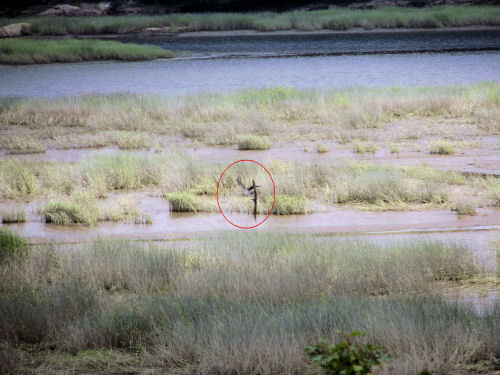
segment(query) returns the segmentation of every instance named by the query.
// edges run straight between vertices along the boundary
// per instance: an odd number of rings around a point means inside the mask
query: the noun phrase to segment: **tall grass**
[[[130,44],[113,41],[71,39],[59,40],[21,39],[7,39],[5,40],[0,40],[0,64],[37,64],[59,62],[71,62],[101,60],[123,60],[127,61],[148,60],[159,58],[173,58],[173,53],[160,47]]]
[[[177,373],[207,373],[314,374],[303,353],[304,346],[322,337],[338,340],[336,330],[362,329],[368,333],[367,341],[386,346],[389,359],[385,364],[386,374],[413,374],[425,368],[443,367],[451,374],[462,365],[498,357],[499,316],[498,304],[479,316],[471,306],[454,304],[428,294],[436,280],[459,280],[480,274],[469,249],[461,245],[436,242],[419,242],[381,246],[368,242],[289,234],[262,233],[221,234],[192,241],[159,245],[150,243],[118,242],[101,240],[75,248],[49,246],[32,248],[24,261],[7,264],[0,273],[0,338],[11,352],[19,355],[17,370],[61,373],[65,371],[86,371],[89,364],[81,357],[88,356],[94,372],[111,368],[124,372],[152,369]],[[23,351],[26,344],[35,344],[39,353]]]
[[[49,163],[0,161],[0,195],[7,199],[20,198],[32,200],[38,197],[49,197],[50,201],[64,203],[50,206],[46,213],[47,217],[61,213],[69,217],[78,211],[93,212],[98,200],[113,192],[134,191],[146,189],[160,191],[172,202],[174,210],[193,211],[216,211],[215,198],[217,182],[226,165],[206,162],[180,152],[153,154],[146,156],[123,152],[116,154],[91,158],[78,163]],[[357,162],[287,163],[279,161],[270,161],[265,164],[275,181],[278,196],[275,213],[304,213],[309,201],[316,200],[328,204],[366,204],[388,209],[407,209],[413,206],[443,206],[453,201],[450,191],[477,192],[477,204],[494,205],[496,201],[491,199],[494,184],[489,183],[486,178],[478,176],[465,176],[457,172],[440,171],[425,167],[398,167],[387,165],[378,166],[367,162]],[[241,194],[241,189],[237,183],[238,172],[243,176],[252,175],[257,184],[265,184],[260,188],[261,208],[267,213],[271,207],[273,191],[268,174],[260,168],[249,169],[242,167],[233,173],[229,171],[224,177],[218,195],[228,199]],[[86,197],[80,205],[80,196]]]
[[[268,143],[291,140],[310,141],[329,139],[343,140],[342,134],[346,133],[353,138],[359,138],[362,129],[378,128],[396,119],[438,117],[467,119],[476,124],[480,131],[496,134],[497,128],[491,124],[500,104],[500,85],[496,83],[483,83],[478,85],[449,87],[377,88],[308,91],[280,88],[252,89],[226,94],[209,94],[173,97],[124,94],[118,95],[90,95],[68,98],[45,99],[39,98],[0,99],[0,124],[9,130],[9,136],[0,138],[0,148],[13,152],[32,151],[36,143],[36,149],[98,147],[114,145],[127,149],[148,147],[151,143],[145,134],[151,134],[160,139],[166,136],[173,136],[214,145],[237,144],[243,135],[252,133],[270,142],[257,142],[269,147]],[[13,145],[10,140],[14,135],[24,140]]]
[[[7,19],[0,20],[0,26],[15,22],[29,22],[33,33],[45,35],[86,34],[122,34],[134,32],[150,27],[166,27],[170,32],[189,31],[216,31],[246,29],[262,31],[293,30],[292,29],[307,31],[316,30],[344,30],[355,27],[368,29],[379,28],[430,28],[489,25],[495,26],[499,25],[500,12],[496,6],[456,6],[444,5],[435,7],[413,8],[386,6],[371,10],[354,10],[343,7],[331,7],[326,10],[304,11],[291,11],[282,13],[262,12],[241,14],[237,13],[172,14],[161,16],[118,16],[84,17],[46,17]]]

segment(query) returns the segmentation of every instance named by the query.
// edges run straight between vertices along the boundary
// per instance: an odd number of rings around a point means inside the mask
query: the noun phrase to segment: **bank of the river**
[[[170,51],[157,46],[129,44],[113,41],[91,40],[79,40],[73,39],[59,40],[9,39],[7,40],[0,40],[0,64],[38,64],[60,62],[71,62],[105,60],[116,60],[129,61],[150,60],[160,58],[171,58],[175,55]]]
[[[307,11],[292,11],[280,13],[268,12],[244,13],[176,13],[165,15],[104,16],[96,17],[37,17],[0,19],[0,26],[16,23],[29,23],[29,33],[41,35],[58,35],[127,34],[141,31],[179,33],[185,32],[245,30],[268,31],[296,30],[303,31],[326,30],[345,30],[360,28],[369,30],[402,28],[419,29],[477,26],[500,26],[500,7],[492,6],[458,6],[444,5],[424,8],[382,7],[375,9],[353,9],[337,7],[331,7],[325,10]]]

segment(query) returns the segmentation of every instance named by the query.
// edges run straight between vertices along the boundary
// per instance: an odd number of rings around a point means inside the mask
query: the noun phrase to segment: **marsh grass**
[[[12,208],[10,209],[6,209],[0,210],[1,223],[7,224],[10,223],[21,223],[26,222],[26,214],[24,209],[22,208]]]
[[[213,199],[206,198],[191,194],[188,192],[173,192],[164,194],[164,197],[169,201],[172,212],[213,212],[217,210],[217,206]]]
[[[4,261],[10,258],[17,256],[22,256],[26,254],[28,250],[28,245],[25,239],[15,232],[8,230],[9,229],[0,228],[0,261]]]
[[[393,6],[385,6],[369,10],[354,10],[344,7],[331,7],[326,10],[302,11],[291,11],[280,13],[266,12],[244,13],[200,13],[172,14],[161,16],[136,15],[131,16],[68,17],[46,17],[7,19],[0,19],[0,25],[16,22],[26,22],[31,24],[31,32],[44,35],[87,34],[121,34],[134,32],[151,27],[166,27],[170,32],[191,31],[216,31],[246,29],[262,31],[293,30],[344,30],[355,27],[368,29],[381,28],[431,28],[479,25],[499,25],[500,14],[496,6],[462,6],[444,5],[421,8],[408,8]]]
[[[271,144],[268,138],[255,135],[249,135],[245,135],[241,136],[238,142],[238,146],[237,146],[239,150],[265,150],[271,148]]]
[[[47,197],[50,202],[63,204],[52,205],[47,213],[60,221],[71,222],[70,216],[87,211],[87,206],[94,207],[97,200],[114,193],[143,190],[160,192],[172,202],[175,210],[182,208],[192,212],[205,211],[212,212],[217,211],[215,197],[218,178],[226,166],[222,164],[210,164],[192,156],[178,152],[151,154],[146,156],[125,152],[112,155],[100,156],[77,163],[43,163],[19,161],[0,161],[0,191],[5,199],[20,198],[30,200],[40,197]],[[457,172],[442,171],[422,166],[404,166],[376,165],[366,162],[354,162],[290,163],[279,161],[267,161],[268,166],[280,194],[290,197],[302,197],[308,202],[318,201],[323,204],[359,204],[378,209],[413,209],[445,206],[453,200],[452,191],[456,194],[473,192],[478,196],[477,204],[496,205],[494,197],[496,184],[481,176],[465,176]],[[238,176],[252,176],[258,184],[268,180],[267,174],[261,169],[244,168],[236,174],[228,171],[221,184],[219,193],[226,198],[240,196],[241,190],[236,181]],[[272,185],[265,183],[261,190],[261,198],[272,194]],[[77,198],[79,194],[85,195],[89,201],[80,205]],[[66,212],[64,220],[56,217],[55,212]],[[90,215],[92,219],[83,221],[91,224],[95,215]],[[245,213],[248,208],[246,203],[242,209]]]
[[[170,58],[174,57],[173,53],[160,47],[143,45],[129,44],[113,41],[72,39],[56,40],[24,39],[7,39],[5,40],[0,40],[0,64],[37,64],[59,62],[71,62],[101,60],[123,60],[127,61],[148,60],[159,58]]]
[[[300,196],[290,196],[282,194],[278,194],[277,193],[273,211],[272,213],[278,215],[306,214],[307,204],[306,199]],[[272,199],[270,196],[265,203],[272,204]]]
[[[377,147],[374,143],[366,141],[359,140],[355,140],[352,144],[352,149],[354,153],[357,153],[364,154],[368,152],[373,154],[377,151]]]
[[[417,242],[380,246],[369,242],[285,233],[218,233],[195,241],[164,244],[98,240],[75,249],[70,246],[38,246],[31,249],[24,261],[9,263],[0,274],[0,308],[1,338],[6,351],[21,358],[14,367],[46,372],[83,371],[90,365],[94,371],[130,372],[145,368],[178,373],[215,373],[314,374],[303,354],[304,347],[322,337],[338,341],[337,330],[349,331],[356,328],[367,332],[367,341],[386,346],[389,359],[384,366],[388,374],[413,375],[423,368],[436,368],[443,364],[452,374],[459,366],[498,356],[498,305],[479,316],[471,306],[452,303],[428,294],[437,280],[465,280],[481,275],[470,250],[462,245],[437,242]],[[35,345],[30,352],[25,350],[27,344]]]
[[[329,150],[326,145],[325,145],[321,143],[317,143],[316,145],[316,149],[317,153],[325,153],[329,151]]]
[[[439,140],[431,143],[429,147],[429,153],[432,154],[436,154],[445,155],[454,154],[455,152],[455,147],[454,143],[447,141],[443,140]]]
[[[488,113],[493,117],[499,104],[499,83],[484,83],[466,87],[457,87],[376,88],[312,91],[282,88],[250,89],[228,94],[207,94],[173,97],[124,94],[118,95],[87,95],[78,97],[53,99],[21,98],[0,100],[0,124],[8,130],[8,136],[0,138],[0,148],[7,150],[13,146],[8,141],[13,137],[22,137],[23,141],[16,146],[16,152],[33,149],[29,144],[36,144],[39,150],[50,148],[83,148],[117,145],[122,148],[147,148],[152,146],[148,137],[181,137],[191,141],[211,145],[235,145],[249,134],[259,134],[246,140],[241,145],[268,148],[269,138],[285,141],[310,141],[336,139],[343,142],[358,138],[363,129],[373,129],[389,123],[394,119],[439,117],[467,119],[476,124],[481,132],[495,132],[494,128],[481,125],[480,119]]]
[[[97,223],[99,216],[98,208],[95,200],[92,196],[85,192],[79,192],[70,199],[59,201],[51,201],[39,210],[43,216],[46,223],[62,225],[75,224],[94,225]]]
[[[462,197],[462,198],[458,200],[452,204],[451,209],[452,211],[456,211],[457,215],[461,216],[468,215],[474,215],[477,213],[476,208],[476,204],[473,200]]]

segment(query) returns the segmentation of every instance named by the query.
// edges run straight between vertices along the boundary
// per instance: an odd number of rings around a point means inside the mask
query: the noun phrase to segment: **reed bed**
[[[447,374],[455,373],[463,366],[498,357],[500,329],[497,323],[500,311],[497,304],[479,315],[470,305],[447,302],[433,293],[433,284],[440,280],[464,280],[482,275],[469,249],[459,244],[436,242],[420,242],[378,245],[369,242],[304,235],[247,232],[234,234],[223,233],[187,242],[159,244],[100,240],[72,248],[50,245],[32,247],[24,258],[11,257],[4,260],[0,275],[0,318],[4,363],[14,371],[63,373],[67,371],[105,371],[120,372],[165,371],[178,374],[209,373],[312,374],[316,372],[305,359],[304,347],[322,337],[339,340],[336,330],[360,329],[368,333],[366,339],[370,342],[384,345],[387,356],[382,374],[415,374],[423,369],[440,369]]]
[[[156,139],[159,146],[169,144],[172,137],[179,137],[188,142],[199,142],[210,145],[236,145],[246,135],[250,133],[258,137],[246,140],[250,148],[269,148],[274,142],[293,141],[314,141],[332,139],[343,143],[354,141],[361,136],[368,137],[374,129],[382,128],[396,120],[436,118],[464,120],[470,122],[474,130],[483,134],[498,134],[498,128],[493,125],[495,115],[499,107],[500,85],[496,83],[484,83],[472,86],[393,88],[367,88],[315,91],[280,88],[252,89],[223,94],[207,94],[173,97],[126,94],[112,95],[89,95],[74,97],[49,99],[43,98],[0,98],[0,124],[8,136],[0,138],[0,148],[10,152],[39,152],[49,148],[63,149],[117,146],[123,149],[149,149],[152,145],[150,139]],[[419,128],[407,128],[407,133],[419,130]]]
[[[385,28],[433,28],[475,26],[500,26],[500,10],[494,6],[458,6],[444,5],[424,8],[411,8],[392,6],[385,6],[370,10],[355,10],[343,7],[331,7],[326,10],[304,11],[291,11],[280,13],[269,12],[241,13],[206,13],[198,14],[192,13],[155,16],[140,15],[126,16],[76,17],[32,17],[0,20],[0,26],[15,22],[31,23],[31,32],[43,35],[57,35],[124,34],[137,32],[143,29],[153,27],[162,27],[171,32],[208,31],[227,31],[243,29],[262,31],[295,30],[305,31],[320,30],[345,30],[358,27],[366,29]]]
[[[52,222],[62,223],[79,222],[90,225],[99,220],[98,207],[103,199],[114,193],[125,193],[135,191],[161,192],[163,196],[170,200],[174,210],[189,211],[217,211],[216,190],[219,178],[226,165],[206,162],[182,152],[159,153],[144,155],[126,152],[120,152],[116,154],[96,157],[76,163],[46,163],[19,161],[0,161],[0,196],[5,199],[45,200],[49,203],[41,212]],[[473,199],[476,204],[497,206],[496,196],[498,177],[466,176],[457,172],[442,171],[422,166],[405,166],[377,165],[366,162],[346,162],[294,163],[282,161],[270,161],[265,164],[273,178],[278,196],[274,214],[299,213],[310,212],[310,203],[316,201],[326,205],[349,204],[360,205],[377,209],[404,209],[438,207],[448,207],[459,191],[463,202]],[[219,188],[219,196],[223,200],[242,195],[237,179],[242,177],[246,185],[250,184],[244,176],[252,176],[257,184],[261,184],[259,210],[268,213],[272,204],[273,186],[266,172],[257,166],[241,164],[226,172]],[[247,212],[249,200],[242,197],[239,204],[233,205],[233,210]],[[117,207],[124,212],[133,210]],[[70,216],[76,220],[67,220]]]

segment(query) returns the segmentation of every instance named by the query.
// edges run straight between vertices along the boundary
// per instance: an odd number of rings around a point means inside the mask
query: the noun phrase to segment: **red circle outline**
[[[262,224],[268,219],[272,212],[274,208],[276,198],[275,185],[274,181],[271,175],[267,169],[261,164],[253,160],[247,159],[242,159],[244,160],[239,160],[229,165],[222,173],[218,181],[217,186],[217,202],[220,212],[227,222],[236,227],[242,229],[251,229],[256,227]],[[267,216],[259,223],[253,226],[246,227],[237,225],[230,221],[224,214],[220,206],[218,194],[219,190],[219,185],[221,181],[223,176],[228,169],[235,164],[239,163],[242,162],[252,162],[258,165],[264,169],[267,173],[272,181],[273,187],[273,203],[271,208]]]

